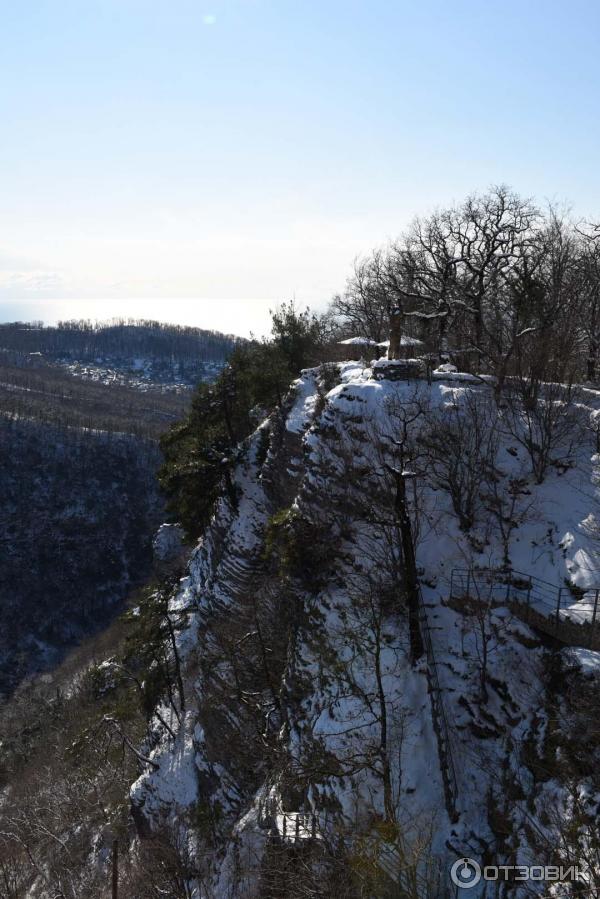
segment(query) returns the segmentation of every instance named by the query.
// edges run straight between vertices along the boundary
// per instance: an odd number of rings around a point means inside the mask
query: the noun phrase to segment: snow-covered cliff
[[[600,586],[594,474],[598,461],[587,422],[600,405],[600,393],[582,389],[569,413],[578,436],[555,435],[542,483],[531,469],[523,421],[493,399],[491,385],[448,371],[429,383],[373,379],[372,369],[357,362],[305,371],[284,408],[264,422],[249,440],[234,476],[238,502],[223,497],[170,606],[187,623],[177,636],[186,700],[178,721],[171,706],[159,710],[172,733],[156,722],[145,750],[153,763],[131,788],[132,802],[141,831],[169,830],[192,863],[191,892],[198,897],[306,895],[290,883],[339,882],[339,895],[352,895],[352,882],[365,884],[366,895],[384,895],[391,873],[415,883],[411,896],[445,896],[448,867],[463,855],[488,864],[553,864],[570,858],[565,836],[570,822],[583,842],[600,800],[594,770],[571,765],[571,743],[581,722],[573,698],[600,673],[600,654],[581,645],[570,648],[543,630],[529,626],[507,569],[527,575],[528,602],[536,606],[530,585],[545,582],[549,595],[560,597],[556,621],[575,621],[584,645],[589,638],[595,586]],[[422,593],[421,624],[430,638],[430,652],[411,664],[398,513],[398,480],[406,486]],[[457,591],[458,571],[505,571],[506,603],[497,583],[483,596],[484,577]],[[444,722],[430,695],[438,687]],[[452,460],[460,456],[467,471],[453,472]]]

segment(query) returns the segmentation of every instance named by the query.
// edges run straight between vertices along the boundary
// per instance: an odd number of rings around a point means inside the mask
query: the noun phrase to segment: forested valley
[[[0,325],[0,694],[8,695],[27,675],[52,669],[70,648],[87,635],[107,625],[133,587],[146,581],[152,570],[151,538],[164,518],[164,501],[156,478],[161,459],[158,441],[162,433],[187,412],[194,382],[216,376],[234,342],[221,334],[148,322],[115,322],[105,326],[82,322],[64,323],[53,327],[22,323]],[[101,375],[93,378],[87,364],[92,361]]]

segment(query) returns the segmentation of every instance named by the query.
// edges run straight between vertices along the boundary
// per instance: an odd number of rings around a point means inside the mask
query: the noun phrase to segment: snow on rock
[[[142,776],[132,786],[130,792],[131,799],[134,805],[143,803],[145,815],[161,814],[167,809],[170,816],[176,816],[197,800],[197,773],[195,764],[193,740],[194,722],[194,714],[187,714],[174,743],[164,745],[162,750],[153,754],[153,760],[159,767],[149,776]],[[167,716],[169,710],[163,710]]]
[[[339,341],[339,345],[358,346],[379,346],[378,342],[371,339],[359,336],[355,336],[341,341]]]
[[[574,664],[580,668],[584,674],[600,677],[600,652],[580,647],[570,647],[563,650],[563,654],[568,663]]]
[[[423,341],[417,338],[406,335],[402,335],[400,339],[400,346],[411,346],[415,347],[424,346]],[[377,343],[378,347],[385,348],[389,347],[390,343],[389,339]]]
[[[371,368],[363,363],[356,361],[350,361],[339,364],[339,376],[342,383],[346,383],[355,380],[362,380],[370,378],[371,374]]]
[[[297,433],[302,433],[306,428],[314,411],[317,400],[317,396],[315,388],[315,381],[309,370],[299,379],[295,383],[296,398],[293,406],[287,418],[286,425],[287,430]]]
[[[409,379],[416,379],[424,369],[424,363],[419,359],[394,359],[382,358],[373,362],[371,367],[372,371],[372,377],[377,380],[388,379],[392,380]]]
[[[543,747],[545,722],[545,667],[548,651],[540,635],[506,606],[491,601],[483,618],[450,596],[453,567],[501,568],[505,549],[490,514],[480,512],[470,533],[461,529],[448,494],[434,483],[425,465],[405,467],[420,476],[410,479],[409,500],[415,524],[416,553],[440,690],[450,724],[449,753],[457,772],[459,819],[451,821],[444,786],[448,764],[441,754],[429,693],[426,661],[411,665],[405,601],[397,587],[391,592],[384,616],[374,623],[368,592],[386,590],[385,573],[397,554],[393,517],[394,493],[384,476],[391,463],[399,410],[459,411],[474,397],[485,397],[491,386],[469,375],[457,386],[445,382],[461,375],[453,365],[442,366],[433,382],[376,380],[361,362],[338,365],[339,381],[324,397],[317,369],[303,372],[282,415],[274,414],[250,439],[234,476],[238,503],[222,497],[171,607],[189,615],[187,627],[178,636],[189,703],[174,740],[164,733],[146,750],[157,768],[147,770],[132,787],[132,802],[153,823],[176,811],[182,826],[192,830],[190,808],[211,808],[220,843],[206,876],[215,897],[259,897],[259,862],[267,844],[268,828],[284,812],[309,811],[318,816],[320,832],[364,832],[393,808],[397,820],[416,843],[432,832],[427,851],[443,862],[473,853],[514,860],[531,858],[529,818],[539,795],[562,794],[558,780],[540,785],[520,754],[521,746]],[[551,468],[542,485],[526,475],[527,456],[502,427],[502,417],[490,403],[488,415],[499,415],[498,475],[507,490],[510,478],[524,478],[526,510],[509,543],[511,567],[563,587],[568,580],[587,591],[598,585],[594,535],[585,526],[596,500],[589,446],[576,446],[569,469]],[[242,649],[257,637],[252,626],[242,627],[230,660],[221,651],[262,590],[272,599],[278,634],[295,622],[277,692],[284,710],[264,695],[264,744],[277,748],[250,767],[243,753],[252,736],[245,715],[257,696],[243,694]],[[308,562],[300,575],[269,578],[267,545],[275,514],[278,521],[309,521]],[[600,669],[600,653],[578,648],[565,651],[565,658],[590,674]],[[382,777],[380,689],[385,697],[388,719],[389,784]],[[494,813],[510,831],[510,853],[498,836]],[[270,825],[266,810],[276,797],[278,811]],[[287,787],[283,771],[297,773],[297,783]],[[415,443],[424,420],[417,417]],[[267,454],[258,451],[269,437]],[[507,805],[510,791],[519,797]]]
[[[184,535],[183,530],[180,525],[166,523],[160,526],[153,539],[152,545],[155,559],[160,562],[168,562],[178,557],[184,550]]]
[[[469,373],[457,371],[455,367],[451,366],[449,370],[443,367],[441,367],[433,371],[432,375],[432,379],[437,380],[455,381],[466,382],[474,384],[482,381],[482,377]]]

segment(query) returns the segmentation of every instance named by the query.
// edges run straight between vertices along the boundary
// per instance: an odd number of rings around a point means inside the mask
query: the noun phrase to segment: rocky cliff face
[[[178,718],[170,705],[159,710],[171,733],[156,720],[144,751],[152,762],[130,791],[140,832],[168,831],[190,864],[189,894],[200,897],[322,895],[383,895],[391,879],[412,880],[410,896],[444,896],[449,865],[462,854],[494,864],[556,863],[574,853],[580,837],[589,852],[589,822],[598,809],[598,785],[589,761],[571,764],[577,707],[599,669],[600,654],[581,648],[565,648],[527,625],[514,593],[456,591],[453,570],[509,567],[561,584],[582,578],[571,607],[580,614],[597,556],[587,523],[595,502],[590,448],[583,443],[536,488],[525,473],[526,457],[485,395],[486,385],[439,378],[432,385],[373,380],[370,369],[356,363],[304,372],[285,407],[266,420],[250,438],[235,473],[236,502],[223,497],[170,604],[181,626],[177,637],[185,699]],[[461,489],[473,491],[472,523],[467,529],[443,480],[444,465],[430,433],[432,420],[447,421],[448,460],[456,437],[452,415],[466,413],[475,397],[486,429],[494,417],[493,478]],[[399,478],[406,486],[422,587],[421,626],[428,634],[428,654],[411,663],[397,497]],[[514,494],[518,474],[522,484],[511,510],[495,516],[499,501]],[[569,821],[579,835],[568,851],[558,848]],[[579,409],[584,420],[599,399],[589,391]],[[438,691],[441,709],[431,702],[431,689]]]

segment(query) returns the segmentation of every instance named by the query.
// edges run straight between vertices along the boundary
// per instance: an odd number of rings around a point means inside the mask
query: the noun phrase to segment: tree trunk
[[[598,344],[595,340],[591,340],[588,352],[587,365],[587,380],[593,382],[595,381],[596,377],[598,350]]]
[[[395,360],[401,358],[401,334],[402,316],[400,308],[396,307],[391,311],[390,322],[390,341],[388,351],[388,359]]]
[[[404,578],[408,608],[411,662],[414,664],[423,655],[424,649],[419,620],[419,597],[417,572],[411,524],[406,505],[405,479],[402,473],[396,473],[396,495],[395,506],[401,533],[404,568]]]
[[[375,670],[377,685],[380,714],[380,752],[382,764],[382,776],[384,796],[384,808],[386,821],[395,822],[395,812],[393,800],[392,783],[388,745],[388,732],[387,707],[381,667],[381,637],[379,625],[376,625],[376,631]]]
[[[118,899],[118,840],[113,840],[112,855],[112,899]]]

